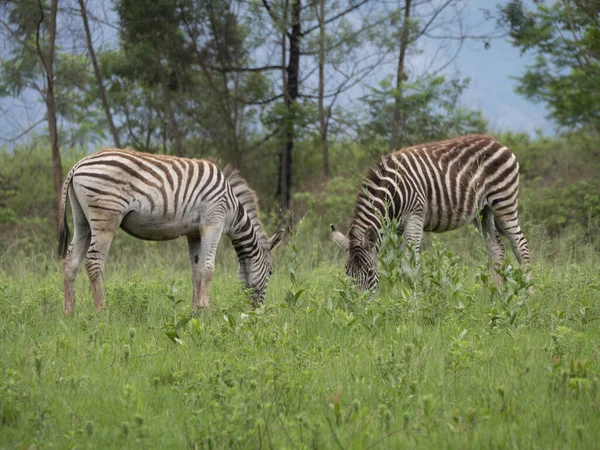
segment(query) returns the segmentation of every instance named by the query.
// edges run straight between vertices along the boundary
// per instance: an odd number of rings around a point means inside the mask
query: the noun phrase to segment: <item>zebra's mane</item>
[[[267,236],[263,230],[262,222],[260,221],[258,200],[255,192],[249,186],[247,182],[239,173],[239,171],[227,165],[223,171],[224,176],[230,185],[235,195],[238,199],[240,203],[244,208],[252,223],[255,230],[261,239],[267,240]]]
[[[382,175],[385,170],[385,164],[390,165],[391,155],[383,155],[374,165],[369,168],[363,178],[358,198],[359,196],[359,199],[361,195],[369,198],[368,189],[369,184],[379,185],[381,181]]]
[[[356,198],[356,203],[352,222],[349,229],[348,238],[352,241],[362,241],[364,233],[366,227],[360,217],[359,211],[361,203],[364,205],[363,199],[365,199],[369,202],[370,195],[368,192],[368,187],[370,183],[379,184],[380,176],[384,169],[384,163],[390,155],[383,155],[374,165],[367,169],[366,173],[364,174],[358,194]]]

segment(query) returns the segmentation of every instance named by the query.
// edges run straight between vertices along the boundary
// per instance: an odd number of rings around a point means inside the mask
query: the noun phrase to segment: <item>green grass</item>
[[[3,254],[0,275],[0,447],[5,448],[306,448],[593,448],[600,442],[600,289],[598,255],[581,247],[575,252],[568,246],[550,260],[562,243],[546,242],[538,247],[534,273],[536,296],[528,297],[521,272],[506,267],[506,283],[498,293],[488,283],[482,244],[468,231],[427,247],[418,276],[411,275],[410,264],[398,271],[389,262],[380,293],[371,301],[357,294],[342,274],[343,258],[325,243],[311,242],[308,235],[276,252],[276,272],[268,288],[267,307],[252,311],[236,280],[236,263],[231,248],[224,248],[215,274],[210,309],[190,320],[191,286],[185,242],[148,244],[120,236],[112,249],[106,272],[107,311],[94,314],[91,295],[84,271],[77,279],[76,317],[67,319],[62,316],[62,278],[57,261],[33,245],[16,242]]]

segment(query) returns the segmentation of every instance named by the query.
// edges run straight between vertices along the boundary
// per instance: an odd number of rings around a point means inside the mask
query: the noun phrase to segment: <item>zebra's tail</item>
[[[68,174],[63,184],[62,191],[58,206],[58,217],[59,221],[58,226],[58,236],[59,240],[58,245],[58,256],[60,259],[64,259],[67,253],[69,243],[70,235],[67,218],[67,210],[66,206],[69,189],[71,185],[74,173],[74,168]]]

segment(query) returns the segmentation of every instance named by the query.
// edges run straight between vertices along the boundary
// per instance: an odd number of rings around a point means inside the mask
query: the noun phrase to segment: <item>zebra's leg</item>
[[[94,214],[90,214],[91,232],[91,242],[87,254],[86,267],[91,287],[94,300],[94,305],[97,312],[102,311],[104,304],[104,293],[102,285],[103,273],[104,265],[115,233],[121,221],[121,217],[114,216],[110,217],[104,216],[101,218],[96,219],[101,227],[94,227],[95,221]]]
[[[72,316],[74,312],[74,286],[76,277],[83,261],[87,250],[90,244],[91,235],[89,225],[81,207],[72,191],[69,196],[73,216],[74,230],[73,238],[69,249],[63,263],[64,301],[64,316]]]
[[[194,237],[188,237],[188,247],[191,267],[193,288],[193,309],[195,310],[199,309],[200,301],[201,272],[200,267],[201,261],[200,261],[201,239]]]
[[[204,224],[200,226],[200,241],[194,240],[188,240],[192,270],[192,277],[194,284],[194,292],[192,305],[193,311],[197,311],[201,308],[208,307],[210,290],[212,280],[215,266],[216,251],[223,231],[223,225],[212,225]]]
[[[500,234],[496,228],[493,213],[490,207],[486,206],[481,212],[481,231],[485,239],[488,256],[492,266],[491,271],[492,280],[496,286],[500,286],[502,283],[502,279],[498,272],[501,268],[505,257],[505,247]]]
[[[420,251],[420,247],[422,239],[424,224],[424,219],[423,214],[416,214],[410,216],[404,223],[404,232],[403,234],[404,240],[407,246],[411,247],[415,254],[416,260],[418,263]]]
[[[492,207],[496,227],[501,233],[507,237],[518,262],[523,268],[526,273],[526,280],[530,279],[529,269],[530,265],[530,257],[528,243],[520,227],[518,219],[518,203],[516,199],[510,205],[506,205],[501,202]],[[534,292],[533,287],[529,287],[529,294],[533,296]]]

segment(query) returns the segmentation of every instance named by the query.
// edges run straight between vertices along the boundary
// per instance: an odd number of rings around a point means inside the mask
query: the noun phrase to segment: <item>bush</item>
[[[521,186],[520,205],[525,217],[530,221],[542,226],[552,238],[571,228],[583,229],[588,238],[594,236],[600,227],[600,152],[597,143],[597,137],[583,132],[565,134],[557,138],[540,137],[534,140],[524,134],[503,133],[498,139],[513,150],[517,156],[521,167]]]
[[[14,234],[16,224],[20,224],[18,231],[28,230],[31,234],[48,233],[53,233],[55,201],[52,162],[50,149],[45,145],[35,143],[27,146],[18,147],[12,152],[0,150],[0,238]],[[62,151],[63,174],[65,175],[72,165],[86,154],[86,149],[73,149]]]
[[[579,181],[563,186],[555,186],[538,190],[535,194],[526,195],[522,201],[523,208],[529,218],[544,225],[551,237],[556,236],[562,231],[573,226],[581,227],[590,238],[600,230],[600,180],[588,179]]]

